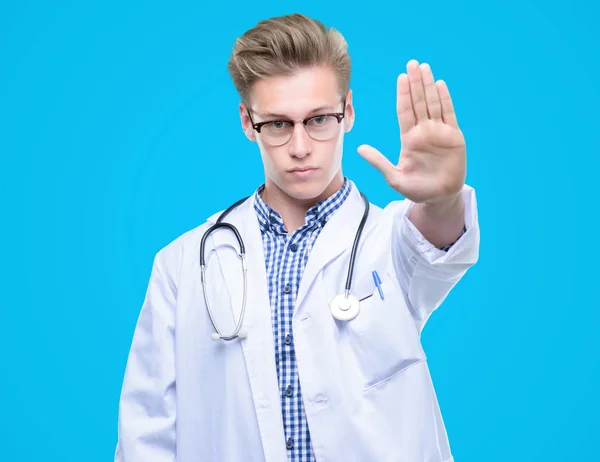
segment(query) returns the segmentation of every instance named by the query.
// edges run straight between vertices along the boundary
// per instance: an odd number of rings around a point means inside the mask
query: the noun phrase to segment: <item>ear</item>
[[[344,116],[345,126],[345,132],[349,132],[352,128],[354,124],[355,119],[355,115],[354,106],[352,100],[352,90],[349,88],[346,97],[345,118]]]
[[[239,112],[242,129],[246,137],[251,141],[256,141],[256,133],[252,126],[252,123],[249,117],[248,112],[248,108],[244,102],[240,102],[239,107]]]

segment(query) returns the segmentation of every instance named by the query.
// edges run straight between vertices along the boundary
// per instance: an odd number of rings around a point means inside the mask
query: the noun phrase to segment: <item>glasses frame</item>
[[[332,138],[331,137],[325,140],[318,140],[312,137],[309,132],[306,128],[309,121],[315,118],[320,117],[332,116],[336,118],[339,125],[345,116],[346,101],[344,98],[343,103],[343,112],[329,113],[325,113],[317,114],[301,120],[280,119],[276,119],[255,123],[252,118],[249,108],[247,108],[247,113],[253,128],[255,130],[260,134],[263,126],[275,122],[287,122],[293,124],[293,126],[290,137],[287,141],[281,144],[275,146],[280,146],[284,145],[289,142],[289,141],[293,135],[293,130],[296,124],[301,123],[303,124],[307,133],[310,137],[316,141],[325,141]]]

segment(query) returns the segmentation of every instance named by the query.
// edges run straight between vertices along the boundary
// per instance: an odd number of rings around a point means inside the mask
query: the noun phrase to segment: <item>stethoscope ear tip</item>
[[[213,341],[217,341],[221,339],[221,336],[217,333],[212,333],[211,336],[211,340]]]
[[[239,331],[238,336],[240,339],[244,339],[247,338],[247,331],[246,331],[242,329],[242,330]]]

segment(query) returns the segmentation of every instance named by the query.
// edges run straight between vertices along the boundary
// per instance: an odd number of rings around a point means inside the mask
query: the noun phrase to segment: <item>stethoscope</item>
[[[210,227],[203,235],[200,246],[200,258],[201,278],[205,303],[210,319],[215,331],[211,336],[213,341],[223,340],[242,339],[247,337],[247,332],[241,328],[245,312],[247,296],[247,265],[243,240],[236,226],[222,221],[230,212],[250,197],[246,197],[233,204],[222,213],[215,224]],[[216,324],[208,301],[206,279],[205,250],[205,243],[209,235],[220,228],[230,229],[234,234],[239,244],[243,278],[243,295],[241,312],[233,333],[229,335],[223,335]],[[348,321],[354,319],[359,313],[359,300],[350,293],[355,260],[360,238],[369,214],[369,201],[361,191],[361,196],[364,202],[364,212],[356,233],[351,251],[344,293],[338,295],[330,302],[330,307],[333,317],[341,321]]]

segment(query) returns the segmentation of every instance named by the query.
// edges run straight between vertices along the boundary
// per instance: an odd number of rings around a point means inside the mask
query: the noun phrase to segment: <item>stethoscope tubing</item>
[[[204,234],[201,240],[200,247],[200,257],[201,279],[203,290],[204,299],[209,317],[215,331],[213,335],[213,340],[232,340],[240,335],[241,327],[244,317],[247,299],[247,265],[245,248],[242,237],[236,227],[229,223],[223,222],[223,220],[230,212],[248,199],[249,196],[239,200],[226,209],[219,217],[216,223],[209,228]],[[208,298],[205,257],[205,251],[206,241],[212,232],[221,228],[229,229],[233,232],[240,247],[240,253],[243,276],[243,293],[242,306],[239,318],[233,333],[229,335],[222,334],[218,328],[209,304]],[[364,211],[353,242],[345,286],[345,297],[348,298],[351,288],[352,279],[356,256],[361,235],[368,217],[370,206],[369,201],[362,192],[360,193],[365,205]]]

